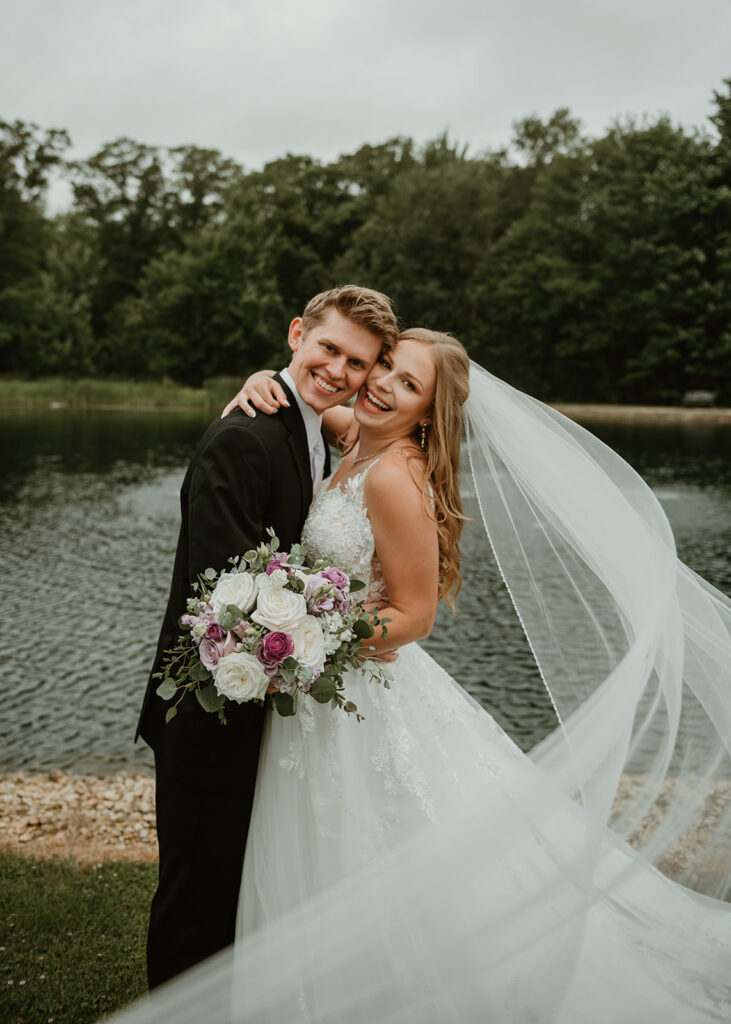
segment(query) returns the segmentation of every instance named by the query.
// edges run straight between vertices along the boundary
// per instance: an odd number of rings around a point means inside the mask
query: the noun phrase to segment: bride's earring
[[[427,424],[424,422],[421,426],[421,432],[419,444],[422,451],[425,451],[427,447]]]

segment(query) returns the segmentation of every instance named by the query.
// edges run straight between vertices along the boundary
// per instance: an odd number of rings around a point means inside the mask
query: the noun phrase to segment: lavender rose
[[[215,630],[220,631],[220,637],[209,635],[201,639],[198,652],[201,663],[211,672],[216,668],[221,658],[235,651],[237,638],[234,634],[225,631],[215,624]]]
[[[334,565],[323,570],[320,575],[326,580],[333,584],[337,589],[343,593],[349,592],[350,582],[349,577],[341,570]]]
[[[204,667],[210,671],[214,670],[223,654],[223,644],[212,639],[205,637],[201,639],[198,652],[200,660]]]
[[[307,604],[308,612],[316,614],[321,614],[333,611],[335,607],[340,594],[336,587],[320,573],[310,575],[307,581],[304,594]]]

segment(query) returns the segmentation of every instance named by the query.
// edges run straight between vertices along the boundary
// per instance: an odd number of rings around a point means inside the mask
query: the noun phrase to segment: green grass
[[[156,882],[157,865],[114,862],[83,868],[65,860],[38,860],[4,852],[0,856],[0,889],[2,896],[0,935],[0,1021],[4,1024],[77,1024],[92,1022],[132,1001],[146,990],[145,954],[146,932],[150,903]]]
[[[79,408],[162,408],[203,409],[224,404],[236,393],[246,375],[239,377],[224,377],[208,380],[202,388],[187,387],[170,382],[51,378],[32,380],[0,378],[0,406],[19,406],[23,407],[46,406],[57,403]]]

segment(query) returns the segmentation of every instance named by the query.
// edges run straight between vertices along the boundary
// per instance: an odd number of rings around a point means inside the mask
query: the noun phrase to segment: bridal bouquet
[[[363,642],[374,635],[374,627],[390,621],[368,612],[351,596],[365,586],[322,558],[309,567],[305,565],[306,548],[296,544],[290,552],[278,552],[279,540],[269,528],[269,543],[230,559],[231,570],[218,573],[209,568],[199,578],[180,623],[184,631],[175,647],[165,652],[156,693],[165,700],[176,700],[166,713],[166,723],[176,715],[178,702],[191,690],[204,710],[216,714],[226,724],[226,702],[263,701],[271,686],[274,705],[282,716],[294,715],[301,693],[323,704],[328,702],[361,720],[354,702],[344,699],[343,672],[349,667],[367,670],[375,680],[388,687],[388,672],[382,663],[361,657]]]

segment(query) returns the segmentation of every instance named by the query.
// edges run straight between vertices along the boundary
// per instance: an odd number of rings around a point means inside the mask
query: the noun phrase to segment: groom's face
[[[292,321],[289,332],[289,344],[293,354],[289,370],[302,400],[319,413],[347,400],[357,392],[380,353],[382,338],[345,317],[334,308],[329,308],[321,322],[313,327],[303,337],[300,317]]]

